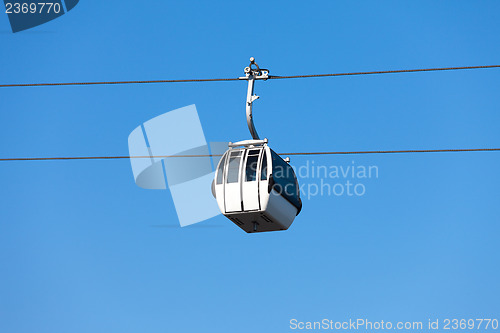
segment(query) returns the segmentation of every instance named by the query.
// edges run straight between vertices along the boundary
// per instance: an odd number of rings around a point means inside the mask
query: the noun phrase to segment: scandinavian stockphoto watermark
[[[294,168],[301,184],[300,187],[302,197],[309,199],[318,196],[333,196],[338,197],[342,196],[353,197],[357,197],[364,196],[367,192],[367,182],[372,179],[379,179],[379,168],[375,165],[366,165],[358,164],[352,160],[350,164],[328,165],[321,164],[309,160],[305,164]]]
[[[221,156],[228,147],[228,142],[215,142],[207,143],[195,105],[190,105],[160,115],[145,122],[132,131],[128,139],[129,155],[142,158],[130,158],[135,183],[140,187],[146,189],[165,190],[169,188],[181,227],[204,221],[220,214],[219,209],[211,191],[211,185],[214,178],[214,170]],[[195,203],[196,209],[192,209]]]
[[[73,9],[79,2],[79,0],[52,0],[48,2],[37,0],[4,0],[5,12],[8,16],[12,31],[14,33],[32,28],[48,22],[61,16]]]
[[[190,105],[160,115],[143,123],[131,132],[128,139],[129,155],[134,158],[130,159],[135,182],[140,188],[162,190],[169,188],[181,227],[200,222],[221,214],[216,201],[211,191],[211,187],[215,172],[215,168],[224,152],[228,149],[228,142],[207,142],[195,105]],[[346,164],[322,164],[312,160],[298,159],[289,165],[293,167],[281,168],[279,164],[273,167],[272,187],[274,195],[284,194],[290,197],[297,197],[299,193],[301,198],[308,200],[318,196],[341,197],[361,197],[367,193],[367,185],[370,181],[379,177],[379,168],[374,165],[362,165],[352,161]],[[250,166],[256,173],[259,167],[256,162]],[[193,202],[197,204],[193,210]]]
[[[353,197],[359,197],[364,196],[367,192],[367,185],[371,180],[379,178],[379,168],[375,165],[363,165],[352,161],[348,164],[329,165],[318,163],[313,160],[306,160],[305,163],[292,165],[295,174],[298,179],[300,195],[303,199],[310,199],[314,197],[321,196],[342,197],[340,196]],[[296,191],[295,187],[287,185],[283,186],[278,183],[273,186],[276,194],[280,194],[284,193],[290,195],[295,194],[288,192]],[[291,179],[294,175],[287,175],[289,169],[283,170],[277,169],[273,176],[276,179]]]
[[[289,328],[293,331],[299,331],[304,330],[308,331],[315,330],[358,331],[362,332],[381,331],[392,331],[397,330],[401,331],[416,332],[441,330],[445,331],[449,330],[472,331],[495,331],[499,329],[499,322],[497,318],[431,318],[421,321],[405,321],[383,320],[370,320],[366,318],[351,318],[344,320],[334,320],[329,318],[313,321],[305,321],[294,318],[289,320]]]

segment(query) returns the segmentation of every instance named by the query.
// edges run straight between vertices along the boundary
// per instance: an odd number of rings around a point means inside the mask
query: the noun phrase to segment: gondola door
[[[243,209],[246,211],[259,210],[260,206],[259,200],[258,173],[259,158],[261,153],[262,149],[248,149],[246,151],[245,162],[243,167],[242,182]]]
[[[241,170],[241,162],[244,156],[243,157],[244,150],[236,150],[230,152],[229,158],[227,162],[226,169],[226,175],[224,187],[224,192],[225,208],[226,212],[238,212],[242,211],[242,205],[241,188],[240,184],[242,176],[240,176]]]
[[[269,161],[270,151],[268,147],[264,147],[261,152],[260,167],[258,172],[259,182],[259,192],[260,210],[266,210],[269,199],[269,194],[268,187],[269,181],[269,176],[272,171],[272,164]],[[271,167],[268,167],[269,164]]]

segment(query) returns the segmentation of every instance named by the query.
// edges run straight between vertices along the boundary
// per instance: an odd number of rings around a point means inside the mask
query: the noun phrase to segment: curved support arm
[[[269,70],[267,69],[262,69],[258,66],[253,57],[250,57],[250,65],[244,69],[246,77],[240,77],[239,79],[247,80],[248,82],[247,98],[246,103],[246,112],[247,124],[253,139],[256,140],[260,140],[259,136],[255,128],[253,120],[252,110],[253,102],[260,97],[254,94],[254,86],[255,80],[266,80],[270,77],[268,76]]]
[[[247,123],[248,127],[253,139],[256,140],[260,140],[259,136],[255,128],[255,126],[253,120],[252,110],[253,102],[254,101],[260,97],[253,94],[254,90],[254,85],[255,79],[253,75],[249,75],[248,80],[248,86],[246,106],[246,113]]]

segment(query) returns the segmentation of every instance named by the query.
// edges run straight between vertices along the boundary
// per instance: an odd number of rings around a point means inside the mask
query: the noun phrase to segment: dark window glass
[[[246,181],[256,181],[257,177],[257,173],[258,157],[258,152],[257,150],[257,155],[250,155],[253,152],[249,152],[249,155],[247,158],[246,169]]]
[[[225,166],[226,156],[228,155],[224,155],[221,160],[219,164],[219,165],[217,173],[217,177],[216,184],[222,184],[223,180],[224,164]]]
[[[300,207],[299,190],[295,174],[293,168],[278,155],[273,151],[271,150],[272,159],[273,167],[272,172],[275,183],[274,189],[296,207]]]
[[[238,182],[239,178],[239,173],[241,157],[241,152],[232,152],[229,160],[228,167],[227,179],[227,183],[234,183]]]
[[[267,156],[265,151],[264,151],[262,159],[261,177],[260,179],[263,180],[267,180]]]

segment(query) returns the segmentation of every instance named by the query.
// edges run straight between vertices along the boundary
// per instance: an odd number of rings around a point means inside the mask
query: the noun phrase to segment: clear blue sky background
[[[499,153],[442,153],[434,154],[292,157],[293,164],[352,165],[378,165],[380,178],[365,181],[366,193],[363,197],[318,196],[305,201],[303,211],[287,232],[248,235],[221,216],[191,227],[180,228],[169,192],[144,190],[135,186],[129,161],[4,162],[0,164],[0,333],[150,332],[289,332],[289,319],[308,320],[362,318],[378,321],[425,321],[429,318],[491,318],[500,316],[500,257]],[[255,1],[251,2],[117,1],[82,0],[75,9],[58,19],[31,30],[12,35],[6,14],[0,14],[1,83],[233,77],[241,75],[250,55],[276,75],[500,64],[500,4],[495,1],[342,1]],[[471,148],[500,147],[500,69],[383,75],[258,82],[257,92],[262,98],[255,105],[256,127],[277,152],[339,150]],[[179,107],[196,104],[208,141],[232,141],[249,138],[244,116],[245,82],[147,85],[26,88],[0,89],[0,157],[127,155],[127,135],[142,122]]]

